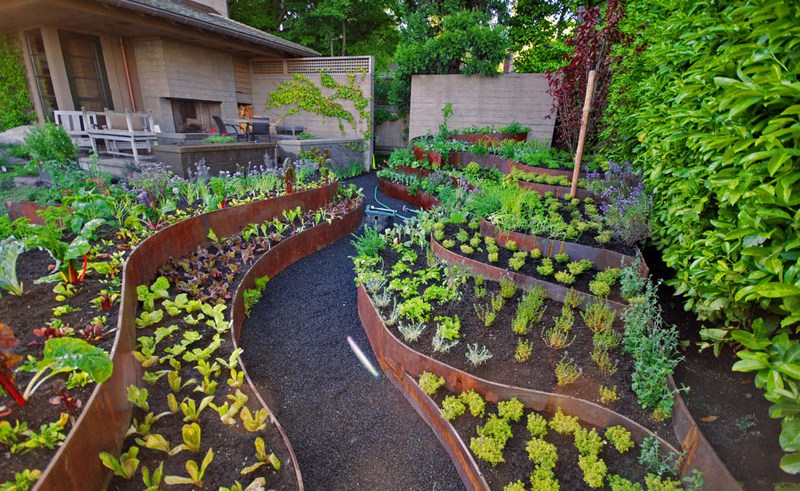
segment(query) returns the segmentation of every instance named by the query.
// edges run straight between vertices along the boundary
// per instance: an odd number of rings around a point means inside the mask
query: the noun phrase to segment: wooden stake
[[[579,136],[578,146],[576,152],[570,193],[572,197],[576,196],[581,163],[582,153],[583,153],[590,110],[596,75],[596,71],[592,69],[589,73],[585,99]]]

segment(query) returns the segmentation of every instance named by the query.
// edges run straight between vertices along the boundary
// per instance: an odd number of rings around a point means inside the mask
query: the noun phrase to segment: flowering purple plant
[[[604,173],[596,171],[589,174],[589,189],[599,196],[600,204],[600,211],[603,213],[606,225],[610,228],[617,239],[629,246],[648,238],[650,231],[650,216],[652,208],[652,197],[647,191],[641,174],[634,169],[628,161],[621,165],[609,160],[609,169]]]

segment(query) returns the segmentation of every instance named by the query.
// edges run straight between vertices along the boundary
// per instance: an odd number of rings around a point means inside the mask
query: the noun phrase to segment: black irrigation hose
[[[307,491],[376,490],[386,491],[429,490],[444,491],[464,489],[452,463],[432,432],[386,377],[375,378],[361,365],[348,344],[347,337],[351,336],[373,364],[377,364],[358,317],[354,275],[349,257],[356,254],[350,237],[345,237],[329,247],[294,264],[270,281],[260,302],[254,306],[240,333],[244,359],[253,380],[284,427],[294,447]],[[377,183],[373,173],[349,181],[365,189]],[[383,196],[384,208],[403,209],[403,202]],[[367,205],[375,204],[374,197],[367,196]]]

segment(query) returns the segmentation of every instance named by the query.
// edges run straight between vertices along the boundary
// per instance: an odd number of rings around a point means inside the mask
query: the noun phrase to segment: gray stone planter
[[[258,143],[242,142],[240,143],[175,145],[160,145],[155,148],[154,155],[157,162],[162,163],[175,174],[187,178],[189,171],[196,171],[196,164],[203,161],[210,171],[211,175],[217,175],[223,171],[234,173],[239,168],[246,168],[250,165],[255,166],[269,164],[268,160],[274,162],[276,143]]]

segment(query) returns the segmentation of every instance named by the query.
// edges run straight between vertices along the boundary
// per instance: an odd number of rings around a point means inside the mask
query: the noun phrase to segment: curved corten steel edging
[[[410,194],[407,186],[389,181],[379,177],[378,180],[379,189],[386,195],[401,200],[418,207],[427,210],[434,206],[439,204],[438,200],[433,196],[418,190],[414,196]]]
[[[246,317],[244,309],[244,291],[255,287],[255,280],[266,275],[272,278],[294,262],[322,249],[355,230],[363,219],[363,205],[348,214],[343,219],[334,221],[330,224],[324,223],[286,239],[261,256],[248,270],[237,288],[233,298],[231,338],[235,349],[239,347],[239,338],[242,325]],[[270,420],[287,446],[293,463],[300,491],[304,489],[302,478],[296,456],[285,431],[263,398],[259,390],[250,377],[246,366],[240,358],[239,365],[243,372],[248,385],[261,405],[267,409]]]
[[[513,279],[516,284],[528,289],[538,286],[544,287],[547,293],[547,298],[562,302],[570,289],[564,286],[535,278],[478,261],[461,255],[447,249],[431,236],[431,248],[436,257],[449,264],[456,264],[467,267],[472,275],[481,276],[488,280],[498,282],[505,277]],[[574,290],[582,297],[582,308],[590,301],[597,298],[592,294]],[[608,304],[620,313],[626,305],[608,299]]]
[[[394,374],[386,374],[390,381],[399,389],[401,393],[432,430],[450,457],[463,483],[470,489],[482,491],[490,491],[490,487],[481,473],[479,467],[466,443],[452,425],[443,419],[436,403],[421,390],[414,379],[404,371],[401,378],[396,378]]]
[[[553,185],[541,183],[528,182],[519,180],[518,183],[520,187],[533,191],[543,195],[548,192],[553,193],[554,197],[561,198],[568,195],[571,191],[569,187]],[[596,198],[595,194],[585,189],[578,188],[576,192],[576,197],[580,199],[591,198]]]
[[[505,245],[508,240],[513,240],[520,250],[530,250],[537,248],[541,250],[545,256],[550,257],[558,253],[565,252],[569,254],[571,260],[590,259],[598,270],[602,270],[630,265],[637,261],[635,257],[604,249],[563,241],[555,240],[514,232],[506,232],[485,219],[481,218],[480,233],[496,239],[498,245]],[[642,258],[639,270],[640,276],[645,277],[649,274],[649,268]]]
[[[684,466],[686,476],[695,468],[703,472],[710,490],[741,490],[736,481],[711,445],[702,433],[676,387],[674,380],[670,375],[668,382],[675,396],[675,405],[672,416],[673,431],[686,454]],[[480,274],[490,280],[497,281],[504,276],[511,276],[518,285],[531,286],[538,284],[547,288],[549,298],[561,301],[568,290],[567,288],[515,273],[461,256],[445,248],[431,237],[431,244],[434,254],[441,259],[451,264],[459,264],[469,267],[472,274]],[[621,312],[625,305],[609,301],[614,308]],[[584,302],[594,296],[577,292],[584,296]]]
[[[703,489],[711,491],[742,491],[741,487],[729,470],[719,457],[713,447],[703,434],[681,396],[671,375],[667,377],[669,386],[675,395],[675,403],[672,414],[672,423],[675,434],[680,442],[689,464],[685,474],[689,474],[695,468],[703,472],[703,479],[706,484]]]
[[[306,208],[317,208],[333,198],[339,186],[334,183],[323,187],[211,212],[176,223],[147,238],[130,253],[123,270],[117,330],[110,354],[114,369],[110,378],[95,388],[66,439],[49,463],[34,487],[35,491],[56,490],[90,491],[103,489],[111,476],[111,471],[103,466],[98,456],[103,451],[114,453],[119,451],[130,423],[132,407],[127,398],[127,386],[141,383],[141,369],[131,353],[135,348],[136,328],[134,323],[138,302],[136,291],[138,285],[152,281],[158,269],[172,257],[180,257],[207,241],[208,230],[212,228],[220,238],[239,232],[250,221],[263,221],[278,215],[282,210],[299,206]]]
[[[561,394],[553,393],[503,384],[480,378],[429,357],[414,350],[399,340],[385,325],[372,301],[363,286],[359,286],[358,293],[359,315],[375,355],[387,376],[402,381],[406,373],[413,378],[418,378],[421,373],[427,371],[444,378],[446,388],[453,392],[476,390],[488,401],[494,403],[516,397],[526,406],[535,410],[553,413],[560,407],[565,413],[578,416],[583,422],[600,427],[606,427],[619,424],[627,428],[636,442],[641,443],[645,437],[654,436],[667,451],[678,454],[677,449],[648,429],[627,417],[593,402]],[[450,442],[450,438],[439,437],[444,421],[431,425],[442,442]],[[460,466],[464,464],[464,459],[454,459],[454,464]],[[467,470],[467,475],[479,474],[478,469]],[[472,486],[473,478],[463,481],[466,486]],[[404,392],[408,389],[404,383],[399,384]]]

